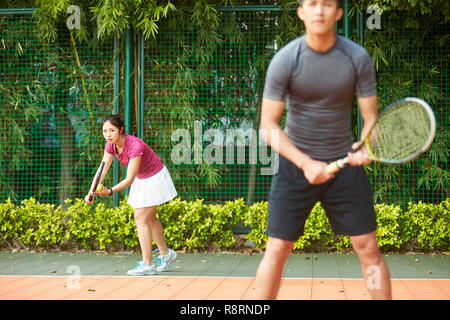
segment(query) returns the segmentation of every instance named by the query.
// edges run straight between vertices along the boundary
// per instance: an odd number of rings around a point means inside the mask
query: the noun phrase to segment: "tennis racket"
[[[405,163],[413,160],[427,150],[431,144],[434,138],[436,129],[436,121],[432,110],[426,102],[417,98],[408,97],[393,103],[383,110],[379,115],[376,121],[356,151],[365,146],[368,152],[370,159],[379,162],[394,164]],[[328,173],[333,173],[338,171],[346,166],[349,158],[345,157],[327,165],[325,169]]]
[[[106,162],[102,161],[100,167],[100,169],[96,178],[95,177],[95,182],[93,187],[92,192],[95,192],[98,186],[102,173],[105,163]],[[90,203],[93,199],[93,195],[90,195],[89,198]]]

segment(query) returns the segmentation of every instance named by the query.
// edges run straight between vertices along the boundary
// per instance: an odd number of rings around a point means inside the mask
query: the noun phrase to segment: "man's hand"
[[[328,164],[324,162],[311,159],[311,160],[306,163],[303,167],[304,174],[306,178],[309,182],[311,184],[320,184],[324,183],[330,179],[334,177],[334,175],[327,172],[326,172],[325,168]]]
[[[361,166],[366,164],[370,164],[371,162],[368,152],[365,146],[365,144],[363,147],[356,152],[349,152],[347,155],[348,159],[348,163],[353,166]],[[357,142],[352,145],[352,149],[354,150],[358,148],[362,142]]]

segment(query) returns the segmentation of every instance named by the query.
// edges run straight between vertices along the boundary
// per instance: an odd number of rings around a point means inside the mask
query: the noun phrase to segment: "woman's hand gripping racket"
[[[428,149],[434,139],[436,128],[436,121],[432,110],[426,102],[420,99],[408,97],[391,104],[380,113],[376,121],[356,151],[365,146],[370,159],[374,161],[394,164],[405,163],[413,160]],[[338,171],[346,166],[348,162],[348,157],[345,157],[329,164],[324,169],[329,173],[333,173]]]
[[[105,163],[103,160],[101,163],[101,165],[97,175],[95,179],[95,182],[93,188],[89,197],[89,202],[92,202],[94,196],[93,195],[93,194],[96,190],[98,186],[102,173]]]

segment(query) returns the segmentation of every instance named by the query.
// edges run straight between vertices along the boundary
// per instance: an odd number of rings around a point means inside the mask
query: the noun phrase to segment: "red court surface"
[[[160,276],[133,277],[121,276],[82,276],[78,277],[64,276],[0,276],[0,300],[250,300],[254,300],[254,277],[230,277],[172,276],[168,277]],[[316,278],[312,279],[292,278],[283,278],[278,300],[370,300],[363,279]],[[392,279],[393,300],[450,300],[450,279]]]

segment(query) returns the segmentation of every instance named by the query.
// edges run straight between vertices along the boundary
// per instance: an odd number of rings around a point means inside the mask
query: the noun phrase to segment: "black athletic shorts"
[[[365,234],[375,231],[377,226],[372,196],[368,179],[363,167],[348,166],[336,173],[334,178],[322,184],[316,185],[310,184],[304,175],[303,171],[280,155],[279,168],[272,181],[269,198],[267,235],[273,237],[290,241],[296,241],[303,233],[306,220],[310,212],[317,202],[320,201],[328,217],[334,233],[348,236]]]

